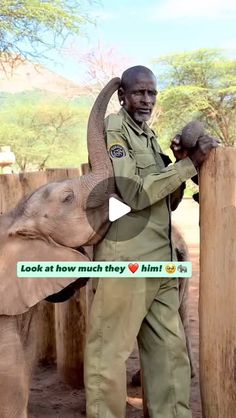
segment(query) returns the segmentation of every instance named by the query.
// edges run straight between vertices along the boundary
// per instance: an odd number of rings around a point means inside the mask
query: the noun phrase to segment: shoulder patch
[[[122,158],[126,156],[126,151],[124,147],[120,144],[116,143],[116,144],[111,145],[109,149],[109,154],[111,158]]]
[[[107,131],[121,131],[123,120],[122,116],[117,114],[110,114],[105,120],[105,126]]]

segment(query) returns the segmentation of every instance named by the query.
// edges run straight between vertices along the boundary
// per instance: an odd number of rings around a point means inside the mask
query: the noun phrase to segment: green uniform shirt
[[[122,260],[170,261],[176,258],[173,252],[171,241],[170,204],[170,194],[177,192],[182,183],[197,174],[196,170],[191,160],[187,158],[165,168],[162,154],[154,133],[145,122],[142,130],[122,107],[118,114],[110,114],[105,121],[107,147],[110,154],[115,176],[117,190],[123,202],[131,207],[131,212],[112,223],[105,237],[95,248],[95,260],[107,260],[111,261]],[[145,228],[139,234],[128,240],[120,242],[120,238],[124,236],[124,232],[132,228],[132,232],[139,231],[140,222],[144,222],[142,217],[147,215],[149,210],[149,220]],[[122,180],[123,176],[134,181],[129,183]]]

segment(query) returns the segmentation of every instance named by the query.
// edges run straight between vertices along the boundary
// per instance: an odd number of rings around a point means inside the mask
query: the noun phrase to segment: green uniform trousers
[[[85,353],[85,379],[87,410],[86,418],[124,418],[126,411],[126,362],[133,349],[137,337],[139,346],[141,363],[143,370],[144,388],[147,399],[150,418],[191,418],[191,413],[189,408],[190,382],[190,369],[183,328],[178,312],[179,303],[178,288],[178,279],[133,278],[128,279],[104,278],[99,280],[98,286],[91,309],[90,321]]]

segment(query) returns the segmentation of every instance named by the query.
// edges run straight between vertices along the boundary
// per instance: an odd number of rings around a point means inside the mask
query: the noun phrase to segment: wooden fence
[[[236,414],[236,148],[228,147],[214,150],[202,168],[200,179],[200,294],[199,305],[200,339],[200,379],[203,415],[204,418],[235,418]]]
[[[73,297],[64,303],[54,304],[44,301],[40,303],[41,314],[40,317],[38,345],[38,361],[45,363],[49,363],[56,362],[59,371],[62,375],[65,381],[73,387],[78,388],[83,387],[83,368],[85,337],[89,304],[92,292],[89,285],[77,291]],[[82,173],[88,172],[88,164],[83,164],[81,169],[51,169],[44,171],[25,173],[0,175],[0,212],[1,214],[14,207],[23,196],[35,189],[49,182],[61,180],[78,176]],[[89,250],[91,252],[91,246]]]

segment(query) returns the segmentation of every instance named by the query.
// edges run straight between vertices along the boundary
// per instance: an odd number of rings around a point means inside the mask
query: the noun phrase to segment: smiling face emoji
[[[168,274],[172,274],[175,273],[176,269],[176,266],[174,264],[170,263],[171,264],[167,264],[165,267],[165,269]]]

